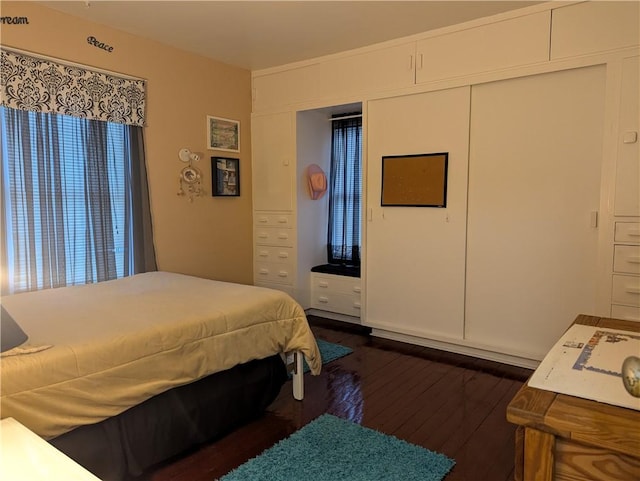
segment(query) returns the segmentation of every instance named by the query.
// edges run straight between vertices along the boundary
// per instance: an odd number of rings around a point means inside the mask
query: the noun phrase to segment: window
[[[329,216],[328,233],[328,263],[350,266],[360,266],[361,230],[361,203],[362,193],[361,170],[362,144],[362,118],[359,114],[347,114],[332,120],[332,156],[330,174]]]
[[[3,293],[7,293],[103,281],[132,274],[134,265],[132,191],[132,156],[132,135],[142,127],[62,115],[33,112],[0,107],[2,152]]]

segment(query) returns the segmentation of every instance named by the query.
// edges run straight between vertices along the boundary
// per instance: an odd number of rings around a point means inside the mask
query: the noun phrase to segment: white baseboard
[[[373,328],[371,334],[373,336],[436,349],[479,358],[510,365],[531,369],[536,369],[540,361],[520,357],[491,351],[463,345],[408,335],[380,329]]]

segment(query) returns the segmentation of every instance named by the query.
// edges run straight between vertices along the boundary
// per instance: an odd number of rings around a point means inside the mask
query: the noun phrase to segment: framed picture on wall
[[[240,196],[239,162],[239,158],[217,157],[211,157],[212,169],[212,196]]]
[[[211,116],[207,116],[207,147],[211,150],[217,150],[233,152],[240,152],[240,122],[235,120]]]
[[[382,157],[382,185],[381,206],[432,207],[446,208],[447,192],[447,179],[448,153],[428,153],[426,154],[419,154],[387,156]]]

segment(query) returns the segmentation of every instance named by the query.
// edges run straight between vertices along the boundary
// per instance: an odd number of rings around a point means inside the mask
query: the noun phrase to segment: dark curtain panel
[[[138,126],[129,126],[126,141],[125,170],[128,174],[128,186],[127,207],[124,211],[131,214],[131,221],[125,223],[127,230],[125,237],[130,240],[132,247],[132,255],[127,257],[127,264],[134,264],[125,269],[128,275],[153,271],[157,271],[149,196],[143,134],[143,128]]]
[[[333,264],[351,265],[360,266],[361,196],[361,191],[362,121],[361,117],[350,118],[333,120],[332,147],[332,158],[330,174],[329,218],[328,229],[328,263]]]

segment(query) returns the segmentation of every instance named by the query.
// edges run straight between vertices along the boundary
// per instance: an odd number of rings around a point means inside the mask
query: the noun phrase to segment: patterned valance
[[[129,78],[77,66],[65,64],[1,48],[1,71],[0,75],[1,95],[1,105],[16,109],[60,114],[139,126],[145,126],[145,102],[146,84],[144,80]]]

